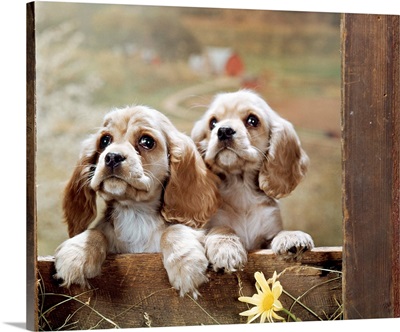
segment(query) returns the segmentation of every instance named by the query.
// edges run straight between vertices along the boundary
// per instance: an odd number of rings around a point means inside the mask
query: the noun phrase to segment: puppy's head
[[[96,194],[108,202],[116,202],[127,207],[136,208],[138,203],[147,205],[149,209],[160,211],[167,221],[184,223],[193,226],[198,227],[205,223],[216,208],[217,200],[215,178],[209,176],[207,169],[190,138],[179,132],[165,116],[158,111],[142,106],[136,106],[112,111],[105,116],[102,127],[84,142],[79,160],[64,192],[63,206],[65,219],[68,225],[69,235],[72,236],[84,231],[96,215]]]
[[[255,93],[248,90],[242,90],[232,93],[223,93],[216,96],[204,116],[195,125],[192,131],[192,137],[204,159],[206,163],[215,174],[229,175],[234,174],[254,173],[261,190],[271,197],[280,198],[289,194],[297,185],[306,173],[308,162],[308,157],[301,147],[299,139],[292,125],[273,111],[265,101]]]

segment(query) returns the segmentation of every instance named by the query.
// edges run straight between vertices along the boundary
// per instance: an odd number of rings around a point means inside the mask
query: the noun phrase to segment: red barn
[[[227,60],[225,66],[225,73],[229,76],[240,76],[244,71],[244,64],[240,56],[236,53],[232,53],[228,59]]]
[[[238,76],[243,74],[245,70],[243,61],[239,55],[230,48],[224,47],[206,47],[202,54],[194,54],[189,57],[189,66],[195,71],[202,74],[211,75],[219,75]]]

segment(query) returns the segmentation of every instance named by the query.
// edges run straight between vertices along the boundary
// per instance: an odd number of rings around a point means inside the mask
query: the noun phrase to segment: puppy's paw
[[[202,284],[207,282],[208,280],[206,273],[208,262],[204,255],[196,259],[184,257],[179,258],[175,259],[171,257],[163,262],[167,272],[171,285],[176,289],[177,289],[182,297],[186,294],[191,294],[195,300],[200,295],[198,289]]]
[[[315,247],[312,239],[310,235],[304,232],[300,231],[282,231],[274,237],[271,243],[271,247],[274,253],[282,256],[286,258],[296,258],[301,256],[305,251],[310,250]]]
[[[247,262],[247,252],[239,237],[234,234],[219,234],[214,232],[207,235],[205,243],[206,254],[212,266],[214,271],[224,270],[226,272],[234,272],[238,270],[242,270]]]
[[[90,286],[87,279],[89,279],[99,275],[101,271],[101,267],[106,257],[106,248],[100,244],[102,243],[90,241],[99,236],[101,240],[105,241],[104,235],[100,234],[91,233],[96,231],[86,231],[65,241],[56,249],[55,258],[55,265],[56,273],[53,277],[61,280],[60,286],[69,288],[73,284],[77,284],[84,288],[90,288]]]
[[[168,227],[161,237],[161,246],[164,266],[167,272],[169,280],[172,286],[179,291],[181,296],[191,293],[196,300],[199,294],[198,289],[202,284],[208,281],[206,274],[208,263],[203,244],[204,234],[202,230],[193,229],[185,225],[177,224]]]

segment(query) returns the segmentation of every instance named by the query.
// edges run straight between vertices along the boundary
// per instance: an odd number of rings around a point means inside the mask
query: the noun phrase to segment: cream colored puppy
[[[263,99],[252,91],[242,90],[232,93],[224,93],[217,95],[204,115],[195,125],[192,131],[192,137],[207,166],[222,180],[218,189],[223,203],[208,225],[209,231],[205,241],[206,254],[215,270],[222,269],[234,271],[243,267],[247,260],[247,251],[264,248],[271,248],[275,253],[287,256],[299,255],[303,251],[313,248],[314,244],[310,235],[301,231],[284,231],[283,228],[278,199],[287,195],[297,186],[306,173],[309,160],[302,148],[298,137],[292,125],[273,111]]]
[[[70,237],[57,248],[55,255],[56,278],[62,279],[62,286],[68,287],[72,284],[89,286],[89,279],[98,276],[101,272],[102,265],[108,253],[162,252],[163,260],[170,282],[183,295],[190,292],[197,297],[199,286],[207,280],[206,273],[208,263],[204,248],[204,232],[201,228],[216,210],[218,202],[217,186],[214,182],[215,176],[209,172],[191,139],[178,131],[164,115],[153,109],[141,105],[111,111],[105,116],[103,124],[96,133],[84,141],[80,157],[64,192],[63,209]],[[100,197],[106,202],[106,209],[95,226],[88,228],[96,216],[96,197]]]

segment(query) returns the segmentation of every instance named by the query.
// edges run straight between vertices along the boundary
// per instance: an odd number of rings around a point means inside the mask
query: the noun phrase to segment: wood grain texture
[[[399,119],[400,69],[400,21],[399,16],[345,14],[342,19],[342,118],[343,140],[343,173],[344,241],[343,252],[344,272],[343,293],[345,319],[399,317],[400,313],[399,272],[400,261],[399,200],[399,143],[400,123]]]
[[[26,9],[26,48],[27,52],[26,61],[26,74],[27,80],[26,84],[27,102],[27,111],[26,137],[27,153],[26,158],[27,194],[27,213],[26,217],[27,227],[26,229],[27,233],[27,280],[26,313],[26,328],[33,331],[37,325],[37,301],[36,272],[36,250],[37,246],[36,239],[36,180],[35,176],[36,140],[35,93],[36,64],[35,51],[35,8],[34,3],[28,3]]]
[[[246,304],[237,300],[240,295],[251,296],[256,293],[254,272],[261,271],[267,278],[272,277],[274,270],[278,273],[284,272],[279,279],[284,289],[295,298],[300,297],[298,304],[285,293],[280,298],[284,306],[302,320],[332,319],[341,313],[341,276],[342,254],[340,246],[333,248],[318,248],[304,254],[299,261],[285,261],[279,258],[269,250],[260,251],[249,254],[249,260],[245,270],[231,274],[224,274],[208,271],[209,281],[200,288],[201,296],[197,301],[188,296],[182,297],[170,285],[159,254],[139,254],[117,255],[108,257],[102,269],[102,275],[90,280],[92,290],[86,291],[74,286],[68,290],[59,286],[52,276],[55,272],[52,257],[40,258],[38,262],[39,308],[39,321],[42,328],[49,329],[63,328],[86,329],[96,327],[97,329],[118,327],[125,328],[153,326],[151,327],[246,323],[246,317],[239,316],[240,312],[248,309]],[[309,306],[310,312],[301,305]],[[328,271],[323,269],[331,269],[339,272]]]

